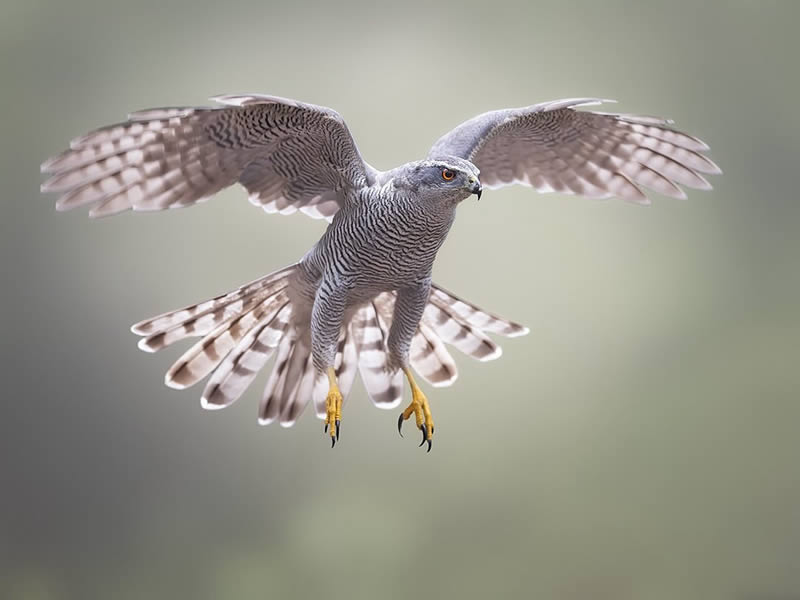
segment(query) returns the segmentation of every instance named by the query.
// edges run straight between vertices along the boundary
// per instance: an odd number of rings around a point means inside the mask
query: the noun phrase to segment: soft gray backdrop
[[[798,140],[798,2],[743,1],[482,2],[307,5],[293,2],[4,0],[0,6],[2,244],[2,411],[0,415],[0,598],[428,597],[433,598],[703,599],[789,600],[800,597],[800,380]],[[199,389],[181,393],[163,387],[163,373],[183,347],[151,357],[138,351],[127,326],[143,317],[208,297],[300,258],[324,227],[306,218],[269,216],[249,206],[238,188],[194,209],[89,222],[83,213],[55,214],[52,198],[40,198],[38,164],[77,135],[143,107],[202,103],[214,93],[251,91],[284,95],[334,107],[345,116],[366,158],[381,169],[422,156],[441,133],[480,111],[587,94],[618,98],[618,110],[665,115],[709,142],[724,172],[710,193],[692,192],[687,203],[658,197],[651,208],[505,189],[465,203],[437,264],[435,280],[481,305],[531,326],[529,337],[505,341],[503,360],[482,365],[460,356],[461,377],[453,388],[429,391],[438,426],[435,447],[429,455],[396,435],[396,413],[373,409],[359,384],[346,408],[341,443],[331,452],[320,422],[306,414],[294,430],[258,427],[255,409],[263,377],[235,407],[213,414],[199,409]]]

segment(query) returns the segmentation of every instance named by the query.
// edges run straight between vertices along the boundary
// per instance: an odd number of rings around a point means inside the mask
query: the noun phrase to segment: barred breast
[[[364,190],[338,214],[316,246],[302,262],[319,276],[326,274],[339,281],[346,282],[354,289],[354,301],[367,301],[382,292],[396,290],[429,277],[433,262],[452,225],[454,214],[452,210],[437,210],[389,187],[373,187]]]

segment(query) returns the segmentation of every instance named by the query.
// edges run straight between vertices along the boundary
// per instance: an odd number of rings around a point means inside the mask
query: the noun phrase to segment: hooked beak
[[[476,179],[471,182],[472,184],[470,190],[472,194],[476,194],[479,201],[482,194],[482,186],[480,182]]]

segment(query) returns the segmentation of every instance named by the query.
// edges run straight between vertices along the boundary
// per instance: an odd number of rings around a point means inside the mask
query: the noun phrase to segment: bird
[[[490,335],[513,337],[528,334],[528,328],[479,308],[431,281],[434,260],[454,221],[458,205],[473,195],[480,201],[483,191],[521,183],[536,190],[594,198],[616,197],[639,204],[651,203],[645,189],[674,198],[687,198],[683,188],[712,189],[705,176],[722,173],[707,155],[709,146],[696,137],[677,131],[668,119],[585,109],[609,101],[599,98],[573,98],[487,112],[465,121],[436,140],[426,157],[384,172],[364,160],[343,118],[333,109],[275,96],[246,94],[216,96],[214,106],[155,108],[131,113],[126,121],[98,129],[72,140],[69,148],[40,165],[47,178],[40,192],[57,194],[57,211],[89,207],[89,217],[103,217],[129,211],[156,211],[196,205],[237,182],[246,190],[250,203],[270,213],[300,213],[329,222],[321,238],[299,261],[213,298],[144,320],[132,326],[143,351],[155,352],[187,338],[200,338],[166,372],[165,385],[182,390],[208,378],[200,402],[205,409],[221,409],[238,400],[274,354],[275,360],[259,404],[258,423],[292,426],[311,402],[333,447],[340,436],[343,404],[359,374],[372,403],[381,408],[394,409],[403,401],[405,377],[412,399],[398,416],[397,431],[413,416],[429,453],[435,429],[430,404],[414,374],[435,388],[453,384],[458,371],[447,345],[482,362],[499,358],[502,350]]]

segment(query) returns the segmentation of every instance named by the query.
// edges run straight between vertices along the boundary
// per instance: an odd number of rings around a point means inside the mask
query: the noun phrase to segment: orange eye
[[[456,175],[454,171],[448,169],[444,169],[442,172],[442,178],[446,181],[450,181],[454,179]]]

